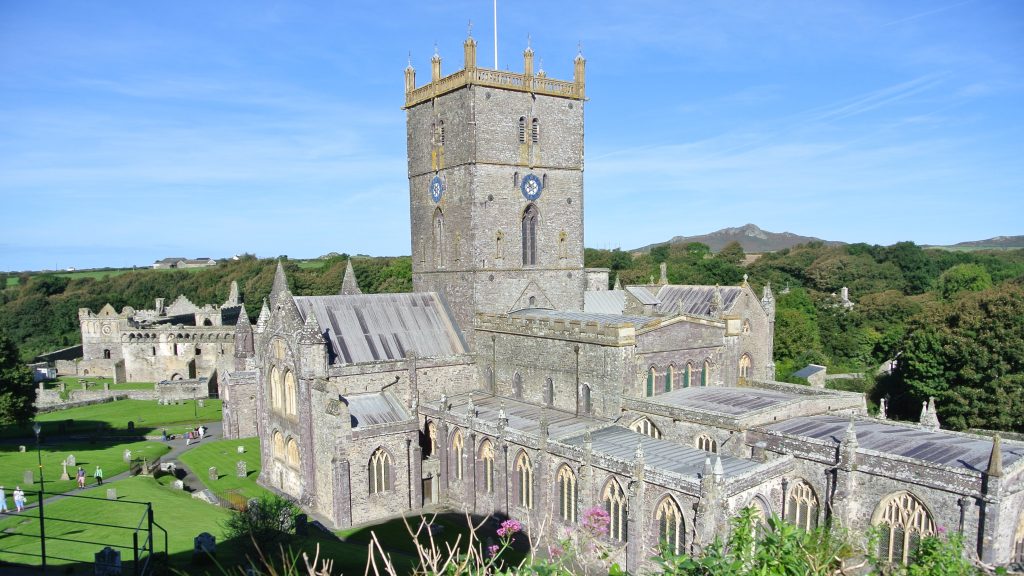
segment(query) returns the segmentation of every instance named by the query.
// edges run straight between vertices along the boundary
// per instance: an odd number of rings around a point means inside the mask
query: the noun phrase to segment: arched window
[[[551,378],[546,378],[545,382],[544,395],[544,401],[545,405],[551,407],[554,403],[554,393],[553,382]]]
[[[213,324],[210,318],[205,318],[203,321],[203,326],[212,326]]]
[[[630,429],[636,432],[655,438],[661,438],[661,432],[648,418],[644,417],[637,420],[630,427]]]
[[[582,412],[586,415],[590,415],[592,411],[591,388],[588,384],[582,385],[581,398],[581,408]]]
[[[564,522],[575,524],[577,520],[577,481],[575,475],[569,466],[564,465],[559,468],[557,477],[559,497],[559,516]]]
[[[666,370],[664,385],[664,391],[669,392],[671,391],[676,377],[675,373],[675,369],[674,365],[669,365]]]
[[[748,378],[750,374],[750,370],[752,362],[750,356],[746,353],[741,356],[739,363],[739,378],[744,379]]]
[[[646,396],[650,397],[654,395],[655,383],[657,376],[656,370],[653,366],[649,368],[647,375],[646,390]]]
[[[539,211],[535,204],[530,204],[523,213],[522,224],[522,257],[524,265],[535,265],[537,262],[537,227],[539,216]]]
[[[493,445],[489,439],[484,439],[481,444],[480,453],[482,484],[486,493],[493,493],[494,489],[493,471],[494,469],[494,459],[495,455]]]
[[[299,468],[299,451],[297,441],[293,438],[288,440],[287,444],[286,461],[289,467]]]
[[[518,123],[518,133],[517,131],[518,140],[521,144],[526,142],[526,120],[525,116],[520,116]]]
[[[432,230],[433,232],[434,262],[437,267],[442,267],[445,265],[444,250],[444,218],[440,207],[434,209]]]
[[[683,387],[687,388],[691,386],[693,367],[692,362],[687,362],[683,374]]]
[[[297,394],[295,378],[293,372],[289,371],[285,373],[284,381],[285,399],[285,410],[286,414],[293,416],[297,415]]]
[[[670,497],[666,496],[659,505],[656,511],[656,521],[658,526],[659,544],[666,546],[671,553],[677,555],[682,552],[685,544],[685,533],[681,511],[679,507]]]
[[[462,480],[464,471],[464,441],[463,436],[460,430],[456,429],[452,434],[451,451],[451,470],[454,478]]]
[[[391,486],[390,482],[391,462],[390,455],[381,448],[377,448],[371,456],[369,463],[369,485],[371,494],[376,494],[385,492],[390,490]]]
[[[539,136],[540,130],[539,125],[539,121],[537,118],[533,118],[531,122],[531,139],[532,143],[539,143]]]
[[[280,373],[276,366],[271,368],[270,375],[270,388],[271,406],[273,410],[280,411],[282,406],[283,392]]]
[[[762,534],[767,525],[767,520],[771,515],[770,510],[766,502],[759,496],[755,496],[747,506],[753,510],[753,527],[755,534]]]
[[[520,452],[515,464],[515,469],[517,476],[516,488],[517,492],[516,502],[523,508],[533,508],[533,469],[529,456],[524,452]]]
[[[517,371],[513,376],[512,392],[515,399],[519,400],[523,400],[523,384],[521,375]]]
[[[888,497],[881,502],[875,516],[873,524],[879,528],[880,537],[878,554],[880,559],[887,562],[907,564],[909,558],[917,547],[921,538],[934,533],[934,522],[921,501],[908,492],[899,492]]]
[[[103,352],[103,358],[106,359],[111,359],[111,351],[108,349],[104,349]]]
[[[437,429],[435,423],[431,421],[427,423],[426,427],[427,435],[429,442],[428,453],[424,456],[428,458],[436,454],[437,444]]]
[[[818,511],[819,503],[814,491],[808,483],[802,479],[790,484],[786,502],[785,518],[792,524],[805,530],[811,530],[817,527]]]
[[[285,447],[284,438],[280,431],[275,431],[273,437],[273,457],[277,459],[284,459],[285,455]]]
[[[707,386],[710,380],[711,363],[710,360],[705,360],[703,366],[701,374],[701,387]]]
[[[602,498],[605,508],[609,515],[609,538],[614,541],[622,542],[626,540],[627,534],[627,499],[623,490],[616,480],[610,479],[606,485],[602,493]]]
[[[704,451],[712,453],[717,453],[717,443],[714,439],[707,435],[700,435],[697,439],[696,444],[697,448]]]

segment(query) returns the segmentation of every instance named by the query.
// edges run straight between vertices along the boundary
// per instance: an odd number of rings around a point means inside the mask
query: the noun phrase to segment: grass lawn
[[[42,458],[46,491],[53,493],[65,492],[76,488],[75,468],[68,467],[69,481],[60,480],[62,469],[61,463],[70,453],[75,455],[77,464],[86,468],[88,486],[94,484],[93,475],[96,465],[100,466],[108,479],[127,470],[128,464],[123,461],[124,449],[131,449],[133,458],[144,457],[151,460],[168,452],[171,446],[160,442],[139,442],[121,443],[97,441],[96,443],[83,442],[43,445]],[[16,485],[27,491],[39,489],[38,457],[33,443],[25,453],[18,452],[17,446],[5,446],[0,449],[0,485],[6,487],[9,508],[13,502],[11,494]],[[28,486],[22,481],[26,470],[32,470],[35,482]],[[28,502],[36,502],[35,493],[26,493]]]
[[[43,427],[42,438],[53,438],[59,434],[59,423],[63,421],[74,421],[65,425],[67,434],[92,434],[98,431],[102,435],[159,435],[162,429],[167,429],[168,433],[180,434],[200,423],[222,420],[221,401],[216,399],[205,399],[205,407],[199,408],[190,400],[178,405],[161,406],[154,400],[122,400],[40,414],[37,419]],[[12,438],[19,437],[35,440],[30,426],[19,428],[13,425],[0,427],[0,437]],[[135,431],[130,433],[126,430],[128,421],[135,422]]]
[[[203,441],[197,446],[183,453],[179,458],[205,485],[219,497],[230,501],[232,494],[238,494],[246,499],[263,497],[271,493],[256,483],[261,465],[261,458],[259,448],[259,437],[236,440]],[[245,460],[247,464],[248,476],[240,479],[235,472],[238,460]],[[208,471],[210,467],[216,467],[218,472],[218,480],[209,480]],[[245,447],[245,454],[238,454],[236,448],[240,445]]]

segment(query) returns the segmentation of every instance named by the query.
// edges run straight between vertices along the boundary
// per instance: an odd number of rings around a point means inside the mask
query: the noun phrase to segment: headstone
[[[110,384],[108,383],[104,383],[103,385],[103,389],[104,391],[108,391],[111,389],[109,388]]]
[[[132,458],[132,453],[130,449],[125,449],[123,455],[123,461],[126,462],[130,462]]]
[[[238,446],[237,447],[237,453],[242,454],[245,452],[245,447],[241,445],[240,445]]]
[[[80,385],[82,390],[87,390],[87,382],[84,380],[79,380]]]
[[[65,461],[62,462],[62,473],[59,480],[66,481],[70,480],[67,470],[68,463],[66,459]]]
[[[243,478],[247,477],[247,462],[243,460],[237,462],[236,469],[236,473],[238,477]]]
[[[200,408],[204,408],[205,406],[205,402],[203,399],[199,399],[198,402],[198,407]]]
[[[66,390],[66,385],[63,381],[59,383],[59,391],[61,392],[65,392]]]
[[[40,392],[45,390],[45,382],[41,381],[40,381],[38,387]]]
[[[217,480],[219,476],[218,477],[218,472],[216,467],[210,467],[208,470],[208,478],[211,480]]]
[[[214,555],[216,550],[216,540],[214,536],[206,532],[204,532],[195,537],[194,541],[193,560],[202,559]]]
[[[109,500],[117,500],[117,492],[115,488],[108,488],[106,491],[106,498]]]
[[[177,490],[183,490],[184,488],[184,482],[181,480],[175,480],[173,483],[173,488]]]
[[[127,430],[132,433],[135,429],[135,425],[134,421],[128,421],[127,426]]]
[[[21,453],[25,453],[26,451],[26,446],[23,445],[19,445],[19,452]]]
[[[121,552],[110,547],[106,547],[95,555],[94,560],[94,576],[121,576],[122,572],[121,559]]]
[[[34,484],[34,476],[32,470],[25,470],[23,477],[23,483],[29,485]]]
[[[73,467],[77,466],[77,462],[76,458],[73,454],[69,454],[66,460],[68,466]]]
[[[308,517],[305,513],[296,515],[294,520],[295,524],[295,534],[299,536],[303,536],[307,535],[308,531]]]

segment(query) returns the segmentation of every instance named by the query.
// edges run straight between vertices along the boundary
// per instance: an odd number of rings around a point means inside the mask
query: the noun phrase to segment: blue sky
[[[0,270],[145,265],[165,256],[226,256],[249,251],[264,256],[314,257],[331,251],[393,256],[410,253],[402,74],[410,54],[422,85],[436,41],[446,74],[461,67],[461,45],[471,19],[483,66],[493,65],[492,3],[488,0],[431,2],[182,2],[0,2]],[[909,2],[669,1],[565,2],[499,1],[499,67],[520,72],[528,36],[549,77],[569,79],[579,42],[587,59],[586,150],[586,246],[632,248],[680,235],[695,235],[752,222],[764,228],[851,242],[940,244],[1024,233],[1024,3],[1014,0]]]

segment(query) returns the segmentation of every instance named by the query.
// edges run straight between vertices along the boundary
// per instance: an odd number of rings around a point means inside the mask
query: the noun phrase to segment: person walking
[[[77,483],[79,488],[85,488],[86,482],[86,472],[83,466],[78,466],[76,475]]]
[[[205,426],[201,426],[198,429],[199,439],[203,441],[205,434]]]
[[[0,513],[8,513],[8,508],[6,502],[6,495],[5,491],[4,486],[0,485]]]
[[[25,502],[25,497],[24,493],[19,486],[16,487],[13,493],[13,498],[16,509],[17,512],[21,512],[24,510]]]
[[[186,446],[188,446],[191,444],[192,436],[192,431],[187,431],[186,434]]]
[[[97,465],[94,475],[97,485],[103,485],[103,472],[101,468]]]

